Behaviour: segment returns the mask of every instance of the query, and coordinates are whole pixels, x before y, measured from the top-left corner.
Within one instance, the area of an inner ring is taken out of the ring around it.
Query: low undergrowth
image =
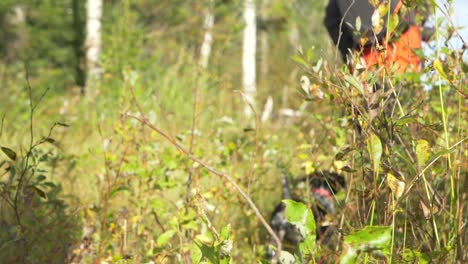
[[[139,48],[133,47],[131,61],[116,47],[110,46],[104,55],[102,80],[94,86],[96,98],[86,99],[67,93],[47,93],[31,79],[32,86],[18,72],[24,71],[16,65],[4,70],[4,84],[9,93],[0,96],[3,108],[0,135],[2,155],[0,159],[0,259],[13,263],[267,263],[265,248],[272,235],[268,225],[270,213],[281,200],[281,174],[287,174],[293,179],[300,179],[314,171],[333,170],[344,175],[347,183],[344,191],[336,195],[338,213],[327,220],[335,227],[337,239],[327,244],[316,240],[315,221],[309,207],[288,200],[287,218],[304,230],[304,241],[297,250],[282,254],[281,261],[321,263],[461,263],[468,258],[466,225],[467,205],[467,111],[468,64],[463,59],[464,51],[445,46],[421,57],[425,66],[418,72],[395,73],[395,69],[360,69],[356,63],[353,73],[346,67],[331,66],[319,52],[312,49],[302,52],[293,58],[308,84],[287,94],[294,106],[294,116],[275,114],[266,122],[260,122],[261,107],[254,108],[255,117],[247,121],[240,110],[244,107],[241,94],[234,92],[236,73],[218,73],[201,70],[192,57],[193,50],[181,48],[168,54],[151,54],[142,62],[137,59]],[[122,46],[129,41],[119,29],[125,29],[125,22],[114,24],[111,39],[121,37]],[[304,186],[295,186],[294,190],[305,198]],[[135,45],[143,45],[142,37]],[[271,92],[279,98],[279,91]]]

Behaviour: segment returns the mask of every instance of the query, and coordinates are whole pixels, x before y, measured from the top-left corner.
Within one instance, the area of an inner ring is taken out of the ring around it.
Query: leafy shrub
[[[62,263],[66,261],[70,250],[78,240],[80,233],[80,220],[77,214],[70,211],[69,207],[61,196],[61,187],[50,180],[53,161],[57,159],[58,153],[53,149],[43,146],[48,143],[55,143],[52,138],[48,137],[40,140],[29,148],[25,155],[19,155],[10,148],[2,146],[2,152],[9,158],[0,160],[0,166],[3,170],[0,183],[1,189],[1,207],[0,211],[1,225],[0,240],[2,260],[6,263]]]

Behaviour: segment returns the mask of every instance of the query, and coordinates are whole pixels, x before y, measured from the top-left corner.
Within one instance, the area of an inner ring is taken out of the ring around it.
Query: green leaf
[[[43,185],[46,186],[53,188],[57,187],[57,185],[52,182],[44,182]]]
[[[282,200],[286,207],[285,212],[285,217],[287,221],[295,226],[300,235],[303,239],[303,242],[300,243],[299,247],[301,254],[305,256],[313,254],[316,247],[315,243],[316,241],[316,231],[315,226],[316,226],[314,217],[310,209],[305,204],[291,200]]]
[[[17,155],[14,151],[9,148],[5,147],[1,147],[1,149],[11,160],[16,161]]]
[[[352,86],[358,90],[361,94],[362,95],[364,95],[364,88],[362,86],[361,82],[354,76],[348,74],[344,76],[344,79]]]
[[[164,179],[160,180],[155,183],[155,188],[158,190],[165,190],[170,189],[176,186],[176,183],[173,181],[167,181]]]
[[[197,240],[195,240],[194,244],[199,248],[202,254],[202,259],[203,261],[198,262],[200,263],[218,263],[219,261],[218,256],[215,250],[212,246],[208,246]],[[205,262],[205,260],[208,260],[208,262]]]
[[[308,63],[302,58],[300,56],[294,55],[290,58],[296,62],[307,68],[308,67]]]
[[[46,176],[42,174],[37,176],[37,181],[40,182],[46,179]]]
[[[53,144],[56,143],[56,140],[52,138],[48,137],[49,138],[45,138],[44,140],[49,143]]]
[[[406,248],[403,252],[402,256],[405,263],[419,263],[421,264],[434,263],[434,261],[438,256],[442,255],[440,251],[435,251],[422,253],[416,250],[412,249]]]
[[[379,169],[380,162],[382,154],[382,145],[380,140],[378,136],[372,133],[368,141],[367,148],[373,164],[373,169],[375,173],[378,173]]]
[[[395,13],[393,14],[391,14],[389,19],[388,22],[388,28],[387,30],[388,34],[392,34],[398,25],[399,21],[399,15]]]
[[[306,57],[307,61],[311,61],[312,60],[313,52],[314,49],[313,48],[309,48],[306,53]]]
[[[422,139],[420,140],[418,140],[416,146],[416,151],[417,161],[419,168],[422,168],[428,160],[430,152],[431,152],[429,144],[426,140]]]
[[[37,195],[38,195],[42,198],[46,199],[47,198],[46,193],[37,187],[35,186],[31,186]]]
[[[159,236],[158,237],[156,242],[159,247],[163,246],[168,243],[169,240],[175,235],[176,231],[171,229],[169,230],[168,230]]]
[[[394,120],[394,125],[400,127],[401,127],[407,124],[416,120],[413,116],[407,116],[400,118],[396,120]]]
[[[59,122],[57,122],[54,124],[65,127],[68,127],[71,126],[65,123]]]
[[[198,246],[196,242],[192,244],[191,253],[191,262],[195,264],[197,264],[201,262],[203,255],[201,248]]]
[[[226,240],[230,238],[231,227],[229,223],[227,226],[222,227],[220,234],[220,240]]]
[[[352,263],[356,263],[357,257],[360,252],[367,252],[371,253],[388,255],[390,251],[391,243],[391,227],[383,226],[366,226],[365,228],[352,234],[345,236],[344,240],[344,244],[345,250],[341,257],[340,262],[342,264]]]
[[[285,213],[285,217],[288,222],[293,223],[291,224],[298,223],[304,225],[310,233],[314,233],[315,235],[315,221],[310,209],[305,204],[291,200],[283,200],[286,206]]]
[[[348,146],[344,148],[339,151],[335,156],[335,160],[344,160],[346,155],[350,152],[354,150],[352,147]]]
[[[440,60],[439,59],[435,59],[433,63],[433,66],[436,71],[440,76],[441,77],[445,80],[449,82],[450,82],[447,75],[444,70],[443,66]]]
[[[309,236],[311,235],[307,236],[306,237],[303,242],[300,243],[299,246],[300,251],[303,256],[311,255],[314,253],[316,246],[316,241],[315,236]]]
[[[116,196],[117,193],[123,191],[129,191],[129,188],[125,186],[116,186],[118,187],[114,187],[111,191],[109,195],[109,199],[110,199]]]

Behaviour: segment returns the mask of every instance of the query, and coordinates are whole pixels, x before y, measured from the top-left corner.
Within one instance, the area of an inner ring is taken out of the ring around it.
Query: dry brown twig
[[[274,263],[280,255],[281,251],[281,242],[279,238],[271,227],[265,219],[255,204],[252,200],[232,178],[227,174],[217,170],[198,158],[194,156],[187,150],[179,144],[172,138],[161,130],[153,125],[149,120],[143,111],[141,106],[136,98],[133,87],[130,85],[130,91],[134,102],[137,107],[140,116],[135,115],[127,113],[126,116],[136,120],[145,125],[160,135],[164,138],[175,147],[193,161],[199,164],[207,170],[212,173],[224,179],[232,185],[235,189],[247,203],[254,212],[256,216],[266,229],[268,233],[272,236],[276,243],[277,247]]]
[[[254,106],[247,100],[245,94],[241,91],[236,91],[240,93],[245,103],[248,105],[252,112],[254,116],[255,126],[255,140],[254,149],[252,153],[252,156],[250,164],[248,176],[247,191],[247,195],[250,195],[251,182],[252,182],[254,167],[255,167],[255,163],[257,160],[259,141],[258,139],[260,127],[259,117],[256,111]]]

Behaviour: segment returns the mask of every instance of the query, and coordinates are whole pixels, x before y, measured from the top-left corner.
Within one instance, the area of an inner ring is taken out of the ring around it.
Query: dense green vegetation
[[[207,70],[198,65],[199,50],[203,37],[204,1],[138,0],[104,1],[103,28],[102,79],[86,85],[86,96],[81,96],[83,76],[82,47],[85,22],[85,1],[66,1],[2,0],[0,4],[0,86],[0,147],[0,259],[8,263],[221,263],[265,263],[265,244],[271,239],[255,210],[259,211],[267,221],[272,210],[281,199],[280,179],[283,172],[295,180],[313,171],[335,170],[346,176],[347,188],[337,195],[339,213],[329,220],[338,227],[340,239],[332,245],[316,243],[313,217],[306,205],[289,202],[288,218],[303,225],[308,236],[294,257],[314,263],[380,263],[453,263],[467,258],[467,130],[467,62],[462,60],[465,50],[444,41],[457,35],[446,17],[436,19],[436,41],[429,42],[430,50],[421,55],[425,66],[420,72],[399,74],[383,69],[350,71],[336,59],[335,51],[322,24],[325,2],[271,0],[259,10],[258,35],[265,34],[269,49],[258,47],[258,66],[256,118],[250,120],[244,117],[241,79],[242,35],[242,0],[215,1],[212,52]],[[270,94],[274,102],[273,118],[261,123],[263,106]],[[24,22],[15,21],[14,9],[18,4],[24,8]],[[310,79],[312,90],[301,90],[299,80],[303,75]],[[386,83],[385,89],[373,94],[366,89],[377,83]],[[294,117],[279,114],[284,107],[299,111]],[[293,192],[305,198],[307,190],[298,186]],[[315,88],[325,93],[323,100],[314,96]]]

